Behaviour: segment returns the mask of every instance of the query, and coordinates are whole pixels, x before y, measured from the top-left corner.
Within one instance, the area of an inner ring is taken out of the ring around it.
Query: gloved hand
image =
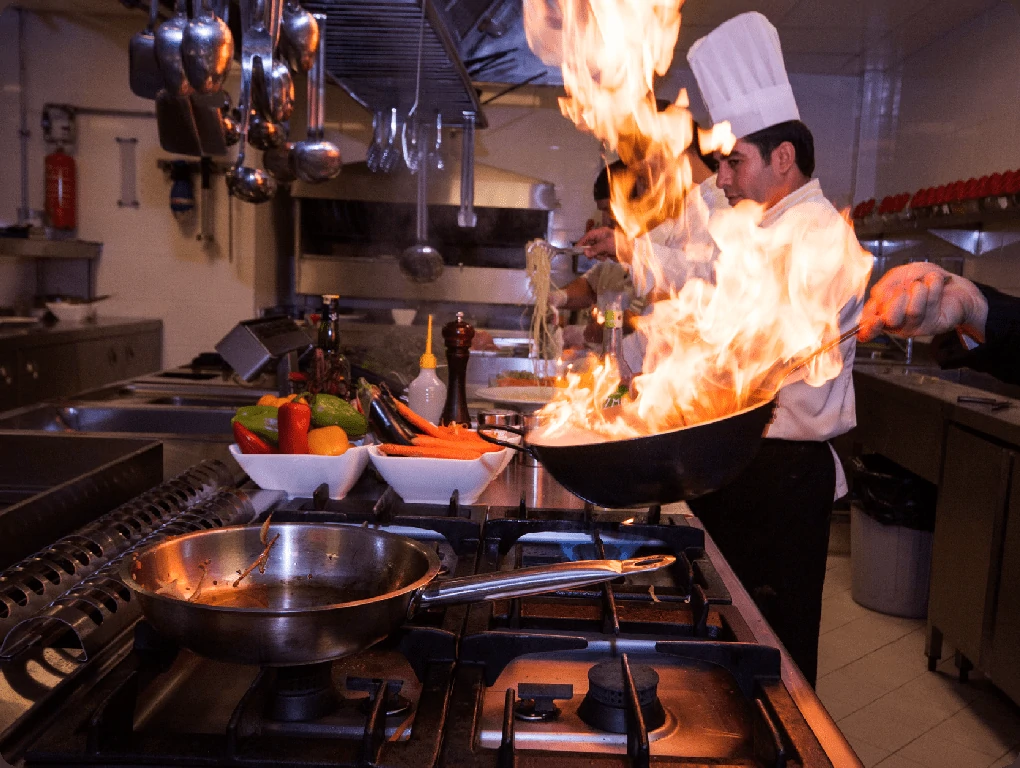
[[[904,338],[938,334],[963,326],[978,341],[983,341],[988,309],[987,301],[975,285],[964,278],[952,275],[937,265],[925,262],[915,262],[892,269],[880,279],[873,288],[861,315],[861,329],[857,337],[862,341],[868,341],[883,332]]]
[[[598,227],[588,232],[577,242],[577,246],[585,248],[585,255],[590,258],[595,258],[601,260],[617,258],[616,249],[616,231],[608,227]]]
[[[563,308],[566,304],[568,300],[568,294],[562,289],[553,289],[549,295],[549,305],[555,308]]]

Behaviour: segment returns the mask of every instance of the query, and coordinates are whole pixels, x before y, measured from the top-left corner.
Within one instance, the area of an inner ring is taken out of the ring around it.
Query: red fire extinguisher
[[[56,150],[45,157],[45,208],[51,227],[60,230],[74,230],[76,226],[76,171],[73,157],[65,153],[59,145]]]

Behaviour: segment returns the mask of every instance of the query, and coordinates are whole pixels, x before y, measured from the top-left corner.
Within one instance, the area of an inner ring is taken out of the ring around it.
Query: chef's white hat
[[[786,72],[777,29],[759,12],[748,12],[730,19],[692,45],[687,56],[713,123],[729,121],[732,132],[738,138],[786,121],[799,120],[799,112]]]

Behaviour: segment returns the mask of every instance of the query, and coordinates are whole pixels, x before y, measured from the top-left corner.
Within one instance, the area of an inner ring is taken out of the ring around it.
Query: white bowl
[[[513,457],[514,451],[508,448],[495,452],[486,453],[474,460],[388,456],[382,453],[374,444],[368,450],[372,464],[383,478],[405,502],[441,504],[449,501],[454,490],[459,490],[459,503],[473,505],[488,485],[509,463]],[[496,436],[513,442],[516,436],[499,431]]]
[[[55,315],[59,321],[71,323],[73,322],[77,323],[95,321],[97,317],[97,307],[95,303],[46,302],[47,309]]]
[[[352,446],[340,456],[330,456],[283,454],[243,454],[236,444],[231,444],[229,451],[245,473],[262,489],[284,491],[291,497],[308,497],[323,483],[328,483],[330,498],[342,499],[350,490],[366,468],[369,459],[368,446]]]

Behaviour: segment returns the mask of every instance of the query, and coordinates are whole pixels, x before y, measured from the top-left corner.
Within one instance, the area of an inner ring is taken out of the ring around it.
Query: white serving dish
[[[491,387],[478,389],[475,394],[475,399],[491,402],[497,405],[511,406],[525,413],[529,413],[539,410],[553,400],[558,391],[556,387],[540,386],[509,386],[507,387]]]
[[[454,490],[459,491],[459,502],[463,504],[474,504],[488,485],[512,460],[514,451],[508,448],[484,454],[478,459],[472,460],[390,456],[383,454],[374,444],[368,450],[372,464],[382,477],[406,503],[428,503],[439,504],[448,503]],[[519,437],[500,431],[496,436],[509,442],[517,442]]]
[[[231,444],[229,451],[245,473],[262,489],[283,491],[292,497],[309,497],[323,482],[328,483],[330,498],[342,499],[350,490],[366,468],[369,460],[368,446],[353,445],[341,456],[296,455],[292,454],[243,454],[236,444]]]
[[[98,311],[96,303],[47,302],[46,305],[47,309],[55,315],[59,321],[71,323],[93,322],[97,319]]]

